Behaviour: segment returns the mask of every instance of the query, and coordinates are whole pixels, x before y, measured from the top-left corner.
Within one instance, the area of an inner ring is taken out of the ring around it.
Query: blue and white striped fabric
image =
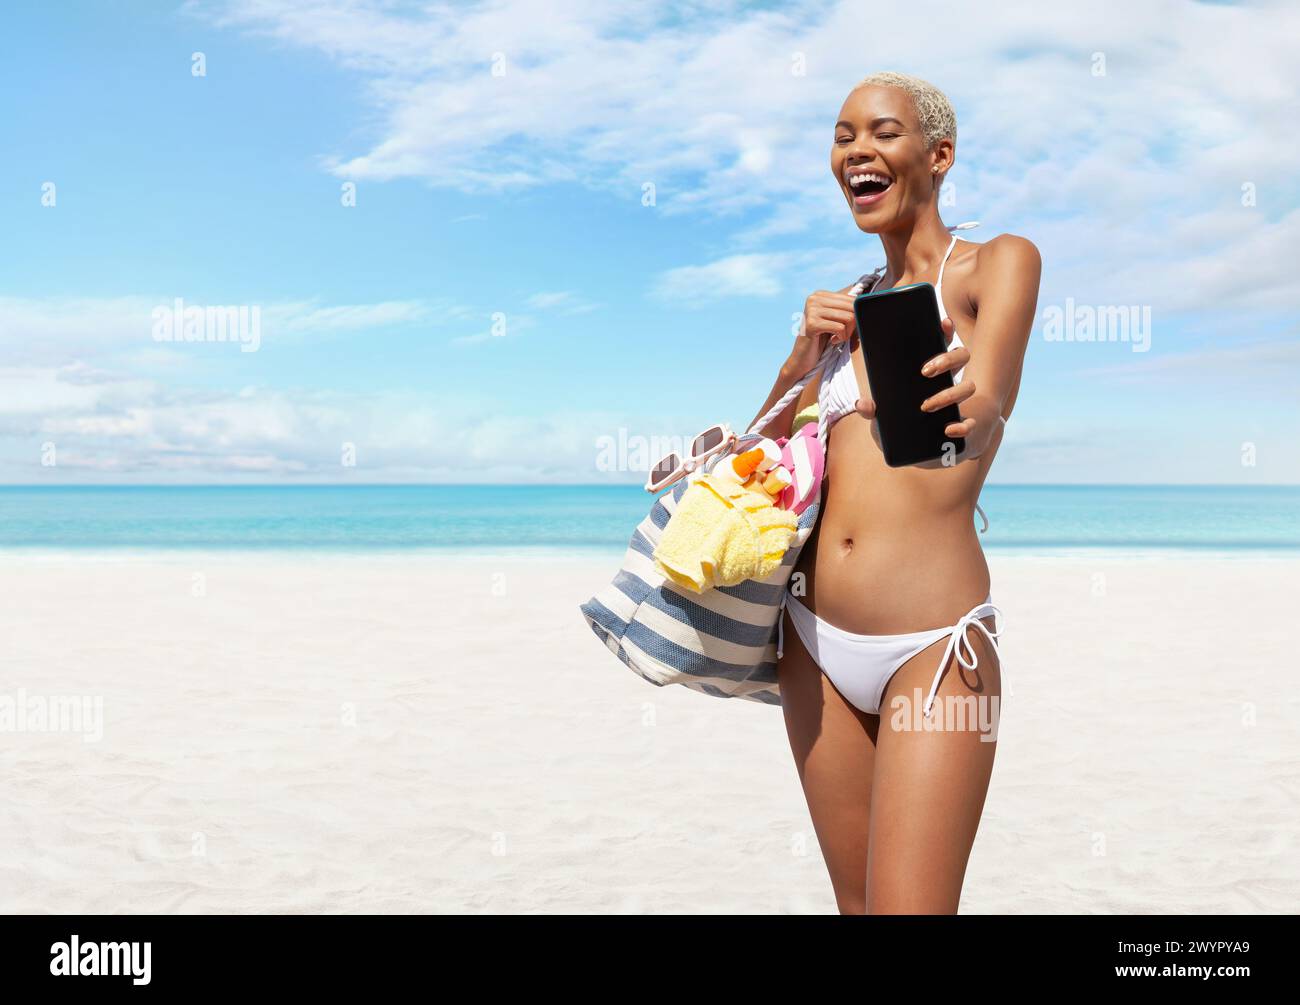
[[[798,555],[814,528],[820,506],[820,497],[800,515],[795,541],[786,552],[782,563],[769,577],[695,594],[679,588],[656,570],[652,554],[687,485],[684,480],[659,498],[633,535],[621,569],[613,582],[580,608],[593,631],[620,660],[640,676],[656,685],[679,684],[709,695],[742,698],[779,706],[776,642],[783,594]]]
[[[820,484],[813,502],[799,516],[795,538],[775,572],[763,579],[751,579],[731,587],[713,587],[698,595],[682,590],[656,570],[652,555],[688,484],[685,479],[659,498],[633,535],[620,572],[611,584],[580,607],[591,629],[622,662],[646,680],[657,685],[678,684],[717,697],[737,697],[779,706],[777,642],[785,589],[801,549],[815,527],[821,500]],[[772,421],[797,399],[806,384],[824,368],[833,356],[833,346],[731,447],[734,454],[749,448]],[[826,427],[824,411],[819,414],[818,438],[825,449]],[[724,456],[718,455],[705,466],[711,470]]]

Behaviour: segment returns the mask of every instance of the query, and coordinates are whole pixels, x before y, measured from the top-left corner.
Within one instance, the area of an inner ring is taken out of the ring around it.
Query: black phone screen
[[[923,363],[946,350],[934,288],[929,282],[858,296],[854,302],[857,328],[876,411],[877,426],[886,464],[896,467],[955,456],[965,449],[964,438],[947,438],[944,427],[961,419],[959,408],[955,404],[933,412],[922,412],[920,406],[925,399],[954,384],[950,372],[929,378],[920,374]]]

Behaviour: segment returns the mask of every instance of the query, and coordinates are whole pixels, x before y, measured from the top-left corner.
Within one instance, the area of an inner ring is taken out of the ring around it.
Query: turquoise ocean
[[[651,497],[636,486],[496,485],[366,486],[112,487],[0,487],[0,550],[255,550],[369,552],[421,549],[456,551],[621,553],[634,527],[650,508]],[[992,525],[982,539],[987,550],[1070,551],[1079,549],[1168,550],[1300,553],[1300,487],[990,485],[980,499]]]

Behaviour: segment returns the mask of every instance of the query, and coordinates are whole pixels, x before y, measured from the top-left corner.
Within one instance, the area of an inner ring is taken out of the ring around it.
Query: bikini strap
[[[1002,634],[1002,611],[987,600],[968,611],[948,632],[947,643],[924,706],[925,718],[930,716],[939,686],[951,658],[955,656],[960,667],[973,672],[979,665],[978,657],[967,636],[968,630],[975,629],[985,636],[998,660],[1001,677],[1006,681],[1005,668],[998,643]],[[981,618],[992,616],[994,624],[992,632],[986,627]],[[1014,697],[1014,692],[1007,681],[1008,693]]]
[[[941,264],[936,285],[936,292],[941,294],[943,273],[947,261],[953,250],[957,241],[956,232],[973,229],[980,226],[980,221],[966,221],[946,228],[953,236]],[[872,272],[861,276],[850,292],[855,296],[860,295],[865,292],[873,291],[886,272],[887,266],[882,266]],[[940,309],[943,319],[948,317],[940,295],[939,300]]]
[[[941,320],[949,318],[942,296],[942,284],[944,271],[948,260],[958,240],[955,233],[951,239],[950,243],[942,261],[940,267],[935,288],[935,292],[941,317]]]

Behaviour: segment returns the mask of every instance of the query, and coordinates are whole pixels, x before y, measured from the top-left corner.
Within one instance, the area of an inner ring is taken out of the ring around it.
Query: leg
[[[967,863],[980,819],[995,756],[995,738],[969,721],[959,727],[945,714],[948,696],[979,699],[986,715],[1000,703],[1000,676],[996,654],[977,630],[967,633],[978,657],[978,670],[968,672],[952,661],[938,689],[933,720],[949,728],[938,730],[915,729],[913,708],[923,704],[945,645],[941,641],[909,660],[891,680],[882,702],[875,775],[867,881],[868,910],[872,913],[956,913]],[[898,696],[906,701],[896,719],[890,703]]]
[[[818,841],[829,872],[840,913],[863,914],[866,908],[867,844],[869,832],[873,765],[878,717],[861,713],[843,698],[812,660],[786,614],[784,629],[785,649],[778,671],[784,716],[790,743]]]

